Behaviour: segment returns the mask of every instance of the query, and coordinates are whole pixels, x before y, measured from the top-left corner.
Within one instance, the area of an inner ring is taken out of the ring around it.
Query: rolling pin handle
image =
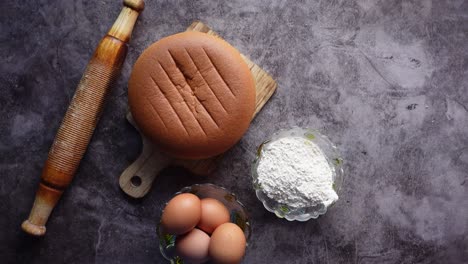
[[[142,0],[124,0],[123,3],[126,6],[138,12],[139,12],[143,11],[145,6],[145,2]]]
[[[33,206],[31,210],[29,218],[22,223],[22,229],[29,234],[36,236],[42,236],[46,233],[46,229],[45,225],[53,209],[62,195],[63,191],[52,188],[48,186],[41,182],[39,186]]]
[[[22,224],[22,229],[27,233],[34,236],[43,236],[46,232],[46,227],[43,225],[37,225],[30,222],[30,220],[25,220]]]

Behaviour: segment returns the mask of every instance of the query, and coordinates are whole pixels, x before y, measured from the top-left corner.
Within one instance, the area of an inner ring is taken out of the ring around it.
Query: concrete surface
[[[114,88],[92,142],[71,187],[65,193],[50,219],[46,236],[40,239],[28,238],[19,227],[29,213],[44,161],[57,129],[86,64],[99,40],[111,25],[121,8],[120,1],[25,0],[21,1],[2,1],[0,48],[1,65],[0,114],[0,263],[164,263],[159,251],[155,229],[163,203],[181,187],[195,183],[210,182],[224,186],[236,193],[251,212],[254,233],[243,263],[468,263],[468,52],[468,2],[461,0],[399,0],[247,1],[147,1],[147,6],[136,27],[122,74]],[[179,168],[163,171],[148,196],[140,200],[129,199],[118,187],[118,176],[138,155],[141,145],[137,132],[123,118],[127,110],[127,82],[133,63],[146,46],[164,36],[182,31],[196,18],[204,21],[274,76],[279,84],[277,93],[253,122],[247,134],[225,157],[216,174],[208,177],[193,177]],[[346,178],[339,202],[324,217],[304,223],[286,222],[265,211],[251,189],[249,169],[257,145],[278,129],[296,125],[315,127],[327,134],[339,147],[345,160]]]

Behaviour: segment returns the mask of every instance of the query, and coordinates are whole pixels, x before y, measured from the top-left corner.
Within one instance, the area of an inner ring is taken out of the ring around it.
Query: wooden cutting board
[[[180,160],[172,159],[157,149],[141,132],[135,123],[130,112],[127,115],[128,121],[139,131],[142,138],[143,144],[142,152],[135,162],[125,169],[121,175],[119,181],[121,189],[130,196],[137,198],[145,196],[151,188],[153,182],[160,171],[170,165],[182,166],[193,173],[202,175],[212,173],[215,169],[218,160],[222,158],[222,155],[204,160]],[[256,106],[254,118],[276,90],[277,84],[273,78],[261,68],[241,53],[242,57],[249,67],[255,81],[256,87]],[[217,34],[206,25],[198,21],[194,21],[187,29],[187,31],[195,31],[202,32],[219,37]]]

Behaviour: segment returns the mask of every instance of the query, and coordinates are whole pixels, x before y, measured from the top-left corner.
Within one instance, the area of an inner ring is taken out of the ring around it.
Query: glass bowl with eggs
[[[284,218],[290,221],[306,221],[317,218],[326,213],[328,208],[338,201],[338,192],[341,188],[343,183],[343,161],[335,145],[324,135],[315,129],[294,127],[288,130],[281,130],[273,134],[271,138],[263,143],[258,147],[257,154],[252,167],[252,175],[253,187],[258,198],[263,204],[266,209],[280,218]]]
[[[177,264],[214,262],[221,263],[239,263],[243,258],[251,233],[251,229],[247,212],[245,208],[235,195],[226,189],[212,184],[197,184],[184,188],[174,195],[165,206],[157,230],[160,252],[170,263]]]

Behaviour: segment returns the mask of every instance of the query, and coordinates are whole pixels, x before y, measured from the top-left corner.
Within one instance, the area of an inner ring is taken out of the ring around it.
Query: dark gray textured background
[[[195,183],[210,182],[224,186],[236,193],[251,213],[254,233],[243,263],[468,263],[468,258],[468,29],[468,1],[428,0],[404,1],[397,0],[249,1],[149,1],[136,26],[122,74],[114,88],[94,137],[77,175],[51,216],[45,238],[32,239],[21,232],[20,225],[29,213],[44,161],[57,129],[83,71],[97,43],[110,27],[121,9],[121,1],[28,0],[24,1],[1,1],[0,79],[0,263],[163,263],[155,230],[163,203],[181,187]],[[140,53],[153,42],[165,36],[182,31],[195,19],[201,19],[275,77],[279,85],[275,95],[253,122],[244,138],[227,153],[216,174],[209,177],[192,177],[179,168],[164,171],[147,197],[140,200],[129,199],[118,187],[118,176],[138,155],[141,145],[138,134],[124,118],[127,108],[127,81],[133,64]],[[264,210],[251,188],[249,170],[256,146],[278,129],[296,125],[315,127],[327,134],[339,147],[345,160],[346,178],[339,202],[324,217],[304,223],[287,222]]]

